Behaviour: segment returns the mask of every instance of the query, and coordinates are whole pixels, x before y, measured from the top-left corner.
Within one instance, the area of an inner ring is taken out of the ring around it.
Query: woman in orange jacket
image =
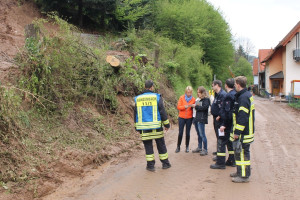
[[[193,119],[193,109],[195,106],[195,99],[192,95],[193,90],[191,86],[187,86],[187,88],[185,90],[185,95],[183,95],[179,98],[177,106],[177,108],[179,111],[179,115],[178,119],[179,123],[179,132],[177,144],[176,153],[180,152],[180,146],[182,141],[184,126],[186,126],[186,153],[190,152],[189,151],[190,131]]]

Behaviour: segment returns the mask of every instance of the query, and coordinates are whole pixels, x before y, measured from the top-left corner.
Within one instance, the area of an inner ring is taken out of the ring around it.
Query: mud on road
[[[175,127],[165,135],[170,161],[172,165],[171,169],[163,170],[161,164],[158,158],[157,150],[155,148],[156,166],[156,172],[150,172],[145,169],[146,163],[143,149],[136,151],[130,158],[121,156],[92,171],[84,177],[75,179],[65,183],[54,193],[42,199],[45,200],[163,200],[190,200],[213,199],[223,200],[230,199],[241,199],[246,200],[250,199],[263,200],[270,199],[274,200],[278,199],[282,200],[289,199],[300,199],[300,191],[298,188],[300,184],[300,162],[298,158],[300,157],[299,147],[300,141],[300,113],[294,110],[283,103],[276,103],[260,98],[255,98],[256,114],[256,122],[255,141],[251,146],[251,157],[252,175],[249,183],[240,184],[232,183],[229,174],[236,170],[232,167],[228,167],[224,170],[214,170],[209,168],[210,164],[213,164],[211,153],[216,149],[216,140],[212,124],[212,117],[210,116],[209,123],[206,127],[206,133],[208,138],[209,156],[201,156],[197,153],[186,153],[182,151],[176,154],[175,151],[178,132],[178,129]],[[192,127],[190,149],[197,147],[197,139],[194,127]]]

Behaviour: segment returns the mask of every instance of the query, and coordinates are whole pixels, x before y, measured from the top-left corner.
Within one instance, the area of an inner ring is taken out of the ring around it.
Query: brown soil
[[[18,67],[13,64],[13,59],[20,50],[24,45],[25,41],[24,30],[25,25],[32,23],[33,20],[41,16],[38,10],[34,4],[26,1],[8,0],[0,0],[0,43],[1,41],[0,50],[0,81],[3,83],[12,82],[13,80],[14,74],[18,73]]]
[[[123,155],[112,160],[104,165],[92,170],[82,178],[77,178],[63,184],[52,194],[42,199],[45,200],[58,200],[62,199],[75,200],[85,200],[112,199],[116,200],[139,199],[151,200],[158,199],[186,199],[194,200],[197,199],[217,199],[221,200],[232,199],[256,200],[273,199],[300,199],[300,192],[297,188],[300,183],[300,172],[297,168],[300,166],[299,155],[300,113],[295,111],[283,103],[276,103],[255,97],[256,111],[256,126],[255,141],[251,146],[251,156],[252,174],[250,183],[240,184],[232,183],[228,175],[236,169],[232,167],[228,167],[224,170],[211,170],[208,165],[213,164],[211,152],[215,150],[216,146],[216,141],[212,125],[212,118],[209,119],[209,123],[206,128],[206,132],[208,139],[209,155],[204,157],[199,156],[199,154],[181,152],[177,154],[173,152],[175,151],[178,129],[174,128],[165,135],[170,160],[172,164],[172,168],[165,170],[161,169],[161,165],[158,159],[157,151],[155,148],[155,153],[157,160],[155,173],[147,171],[145,169],[146,162],[143,148],[127,155]],[[196,147],[196,134],[193,126],[191,134],[191,144],[190,149]]]

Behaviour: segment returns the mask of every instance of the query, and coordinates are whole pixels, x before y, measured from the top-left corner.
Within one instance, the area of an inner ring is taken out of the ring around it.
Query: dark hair
[[[202,94],[206,95],[203,97],[207,97],[208,96],[206,90],[203,86],[199,86],[197,90]]]
[[[219,80],[214,80],[213,83],[213,85],[217,85],[222,88],[222,82]]]
[[[145,83],[145,89],[150,89],[154,84],[152,80],[146,80]]]
[[[244,76],[239,76],[235,78],[235,82],[241,86],[243,88],[245,88],[247,84],[247,78]]]
[[[230,88],[234,88],[234,86],[235,82],[233,78],[230,78],[226,80],[225,84]]]

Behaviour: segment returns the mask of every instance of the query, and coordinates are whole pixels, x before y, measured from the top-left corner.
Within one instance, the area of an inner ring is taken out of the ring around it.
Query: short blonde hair
[[[188,90],[193,91],[193,90],[192,86],[187,86],[185,90],[186,93]]]

